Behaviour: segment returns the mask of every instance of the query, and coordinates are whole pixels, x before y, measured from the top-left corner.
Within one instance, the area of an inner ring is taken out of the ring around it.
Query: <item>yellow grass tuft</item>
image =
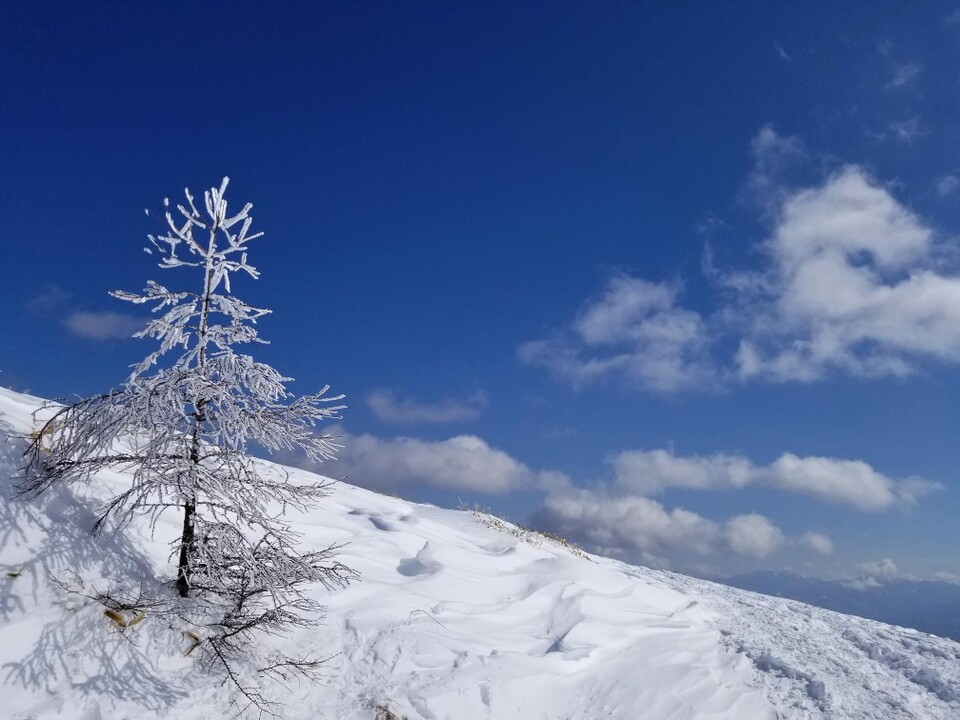
[[[113,610],[108,609],[103,614],[114,623],[118,628],[123,629],[127,628],[127,622],[125,618],[119,613]]]
[[[189,648],[183,653],[183,657],[187,657],[200,645],[201,641],[200,637],[194,633],[190,631],[184,631],[184,635],[186,635],[192,642]]]

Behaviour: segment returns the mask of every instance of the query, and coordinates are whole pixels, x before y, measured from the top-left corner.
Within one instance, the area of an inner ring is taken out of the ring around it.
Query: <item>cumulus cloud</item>
[[[863,577],[850,579],[842,583],[846,586],[858,590],[868,590],[881,587],[883,583],[875,577],[871,576],[865,576]]]
[[[858,577],[847,580],[844,585],[855,590],[871,590],[882,586],[892,580],[907,579],[915,579],[901,573],[895,562],[888,557],[881,560],[873,560],[857,565],[857,570],[862,574]]]
[[[700,554],[708,554],[716,548],[720,532],[718,524],[695,513],[679,508],[668,510],[655,500],[638,496],[615,496],[594,490],[572,489],[566,491],[549,494],[535,517],[535,524],[554,530],[566,537],[571,537],[590,547],[618,548],[621,555],[626,551],[637,551],[655,554],[665,549],[679,549],[691,550]]]
[[[749,486],[759,486],[804,494],[821,501],[848,506],[866,512],[886,510],[894,506],[910,505],[923,495],[941,488],[939,484],[917,478],[893,479],[878,472],[863,461],[820,457],[799,457],[787,452],[767,466],[758,466],[744,456],[721,454],[707,456],[678,457],[671,451],[659,449],[647,451],[624,451],[610,458],[615,484],[624,491],[646,495],[658,493],[670,488],[701,490],[739,489]]]
[[[821,533],[811,532],[807,532],[799,538],[799,542],[803,547],[816,552],[822,555],[831,555],[834,551],[834,543],[829,537]]]
[[[71,313],[64,321],[67,328],[74,334],[88,339],[101,340],[124,338],[129,338],[135,333],[144,328],[145,324],[143,320],[129,315],[108,311],[97,312],[77,310]]]
[[[875,511],[887,509],[894,505],[913,505],[919,496],[941,488],[939,484],[915,478],[894,480],[876,471],[866,463],[858,460],[844,460],[822,457],[799,457],[787,452],[760,473],[762,481],[778,489],[808,494],[826,502],[848,505],[862,511]]]
[[[844,581],[845,585],[854,589],[864,590],[877,588],[895,581],[905,581],[914,583],[936,581],[954,584],[960,584],[960,575],[954,572],[946,571],[939,571],[923,576],[915,575],[902,571],[894,561],[888,557],[883,559],[870,561],[859,564],[856,569],[861,575]]]
[[[380,420],[394,424],[441,424],[459,422],[475,419],[483,412],[487,405],[486,395],[479,391],[464,399],[446,398],[434,403],[426,403],[409,396],[400,396],[390,389],[378,389],[371,392],[366,399],[367,405]]]
[[[757,465],[744,456],[722,454],[700,457],[678,457],[671,451],[661,449],[649,451],[625,451],[611,457],[612,478],[588,487],[574,487],[567,482],[551,486],[534,522],[578,540],[587,546],[636,558],[678,551],[703,555],[720,552],[759,558],[766,557],[786,546],[806,549],[824,556],[832,554],[835,546],[829,536],[811,531],[789,539],[770,519],[755,513],[743,514],[719,522],[682,508],[669,509],[651,496],[672,489],[715,491],[760,487],[805,495],[818,501],[843,505],[864,512],[875,512],[910,505],[922,494],[941,488],[938,484],[916,478],[895,479],[878,472],[862,461],[820,457],[799,457],[787,452],[768,465]]]
[[[857,566],[857,570],[862,574],[858,577],[850,579],[843,583],[848,587],[858,590],[868,590],[878,588],[890,581],[900,579],[912,579],[908,576],[903,575],[894,561],[888,557],[880,560],[866,562]]]
[[[602,295],[586,303],[569,327],[550,338],[526,343],[518,349],[521,361],[548,369],[557,378],[578,387],[603,378],[619,378],[632,387],[665,393],[708,387],[732,381],[813,382],[838,372],[863,377],[902,376],[915,372],[922,361],[960,362],[960,278],[949,261],[950,251],[927,224],[862,167],[850,164],[837,170],[813,187],[792,190],[781,184],[784,167],[805,154],[797,139],[780,136],[769,126],[762,129],[751,144],[755,167],[747,183],[752,193],[765,203],[765,214],[771,225],[769,236],[757,246],[763,264],[749,271],[719,269],[711,252],[705,260],[707,276],[723,292],[716,310],[707,316],[681,306],[678,283],[655,283],[622,274],[609,281]],[[952,191],[952,183],[944,179],[943,189]]]
[[[586,303],[570,327],[549,339],[527,342],[519,347],[519,357],[524,363],[545,368],[555,376],[578,386],[602,379],[614,378],[633,388],[656,392],[670,392],[709,385],[714,382],[714,372],[707,359],[708,332],[703,319],[695,312],[677,307],[680,286],[669,283],[654,283],[623,275],[610,278],[602,296]]]
[[[793,193],[784,203],[777,226],[766,248],[771,259],[772,291],[754,298],[750,310],[752,322],[749,337],[742,339],[736,359],[741,378],[763,377],[775,381],[812,381],[834,369],[862,376],[901,375],[914,371],[916,359],[924,357],[953,362],[960,361],[960,278],[940,272],[933,232],[859,166],[847,166],[830,177],[822,186]]]
[[[875,577],[888,579],[896,577],[900,575],[900,570],[894,561],[888,557],[880,560],[866,562],[859,565],[857,569],[864,574]]]
[[[326,474],[344,477],[350,483],[378,490],[393,490],[416,485],[497,495],[512,492],[537,489],[567,482],[562,474],[550,471],[534,471],[505,452],[493,447],[475,435],[460,435],[438,442],[409,437],[381,438],[368,434],[350,435],[335,427],[331,432],[342,437],[343,448],[335,461],[324,463],[319,469]]]
[[[658,501],[637,495],[619,494],[615,488],[601,486],[592,488],[562,488],[548,494],[533,521],[538,525],[575,539],[586,546],[634,558],[659,557],[662,552],[677,551],[706,555],[725,552],[754,557],[766,557],[784,543],[784,534],[765,517],[755,514],[737,516],[725,522],[717,522],[682,508],[667,509]]]
[[[724,488],[741,488],[756,482],[757,470],[751,461],[743,457],[720,454],[704,457],[678,457],[669,450],[658,449],[648,451],[638,450],[621,452],[609,459],[614,472],[614,480],[623,489],[642,494],[657,494],[669,488],[708,490]]]
[[[784,543],[784,534],[765,517],[754,513],[734,517],[727,522],[724,529],[724,537],[731,550],[737,554],[763,558],[768,556]]]

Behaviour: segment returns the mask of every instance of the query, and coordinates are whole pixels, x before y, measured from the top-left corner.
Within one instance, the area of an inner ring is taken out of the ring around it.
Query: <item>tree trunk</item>
[[[176,585],[180,597],[188,597],[190,588],[190,572],[189,559],[190,551],[194,542],[194,531],[193,518],[196,507],[193,502],[186,502],[184,506],[184,517],[179,556],[178,573]]]
[[[195,539],[193,518],[196,512],[196,496],[195,491],[184,503],[184,517],[181,538],[176,586],[180,597],[188,597],[190,589],[190,559]],[[199,327],[199,338],[198,367],[203,369],[206,359],[206,340],[212,291],[211,287],[213,272],[213,259],[216,248],[216,233],[219,227],[216,221],[210,229],[210,237],[206,259],[206,265],[203,298]],[[194,421],[191,444],[190,459],[194,466],[194,474],[200,461],[200,433],[205,417],[204,408],[207,401],[200,397],[195,403]]]

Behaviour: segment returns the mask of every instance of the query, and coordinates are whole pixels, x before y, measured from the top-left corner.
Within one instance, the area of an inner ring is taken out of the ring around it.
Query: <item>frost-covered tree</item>
[[[155,316],[137,336],[155,339],[159,346],[138,365],[121,388],[58,408],[31,441],[21,490],[34,497],[53,487],[83,480],[104,469],[127,470],[132,483],[103,506],[94,530],[119,529],[141,515],[156,529],[159,517],[176,512],[183,523],[170,551],[177,568],[172,583],[182,601],[169,603],[170,611],[196,625],[201,658],[209,664],[220,664],[248,699],[263,710],[263,696],[236,676],[232,660],[256,631],[276,632],[312,621],[322,608],[302,592],[306,584],[318,583],[329,588],[345,585],[354,574],[332,558],[333,548],[303,553],[296,551],[296,535],[280,516],[287,507],[303,510],[326,493],[324,484],[296,482],[287,474],[254,459],[249,453],[251,446],[268,450],[299,449],[315,462],[334,457],[337,447],[333,437],[316,432],[316,423],[339,416],[341,396],[328,397],[326,386],[317,394],[296,398],[284,386],[291,379],[235,349],[240,345],[262,342],[254,325],[268,310],[249,305],[231,294],[231,273],[244,273],[256,280],[259,272],[248,262],[248,244],[263,234],[251,232],[250,203],[231,217],[224,199],[228,179],[205,193],[201,209],[187,189],[185,204],[164,203],[164,232],[149,236],[148,253],[160,255],[160,268],[193,270],[198,292],[175,291],[151,280],[141,293],[117,291],[110,294],[130,303],[152,305]],[[274,656],[259,669],[284,676],[292,671],[308,674],[317,667],[316,661]]]

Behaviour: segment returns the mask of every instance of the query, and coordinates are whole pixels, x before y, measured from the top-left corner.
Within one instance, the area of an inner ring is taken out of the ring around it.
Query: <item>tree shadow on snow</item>
[[[65,688],[85,696],[133,702],[152,712],[162,712],[187,694],[182,689],[159,675],[149,657],[169,653],[173,633],[167,628],[151,627],[148,619],[123,631],[104,614],[106,607],[93,599],[69,592],[57,583],[73,585],[87,578],[98,591],[126,586],[125,590],[161,592],[151,563],[122,533],[94,536],[92,529],[96,516],[90,504],[69,488],[57,488],[29,501],[17,496],[17,482],[27,442],[0,419],[0,548],[5,550],[4,560],[15,556],[15,561],[0,564],[0,625],[17,618],[42,626],[38,634],[27,635],[32,642],[19,660],[3,665],[6,681],[55,695]],[[143,582],[144,588],[129,588],[130,583]]]

